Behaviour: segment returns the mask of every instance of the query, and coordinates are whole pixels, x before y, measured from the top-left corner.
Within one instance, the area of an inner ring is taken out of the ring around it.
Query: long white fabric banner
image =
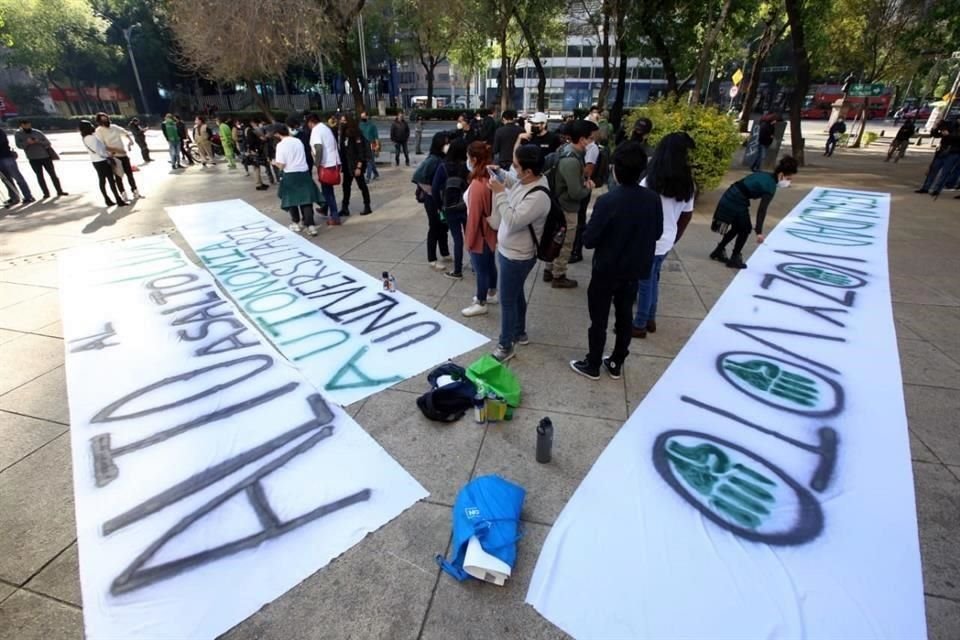
[[[926,632],[911,460],[889,286],[886,244],[890,203],[888,194],[816,188],[778,225],[725,292],[679,355],[604,451],[555,523],[538,561],[526,601],[561,628],[577,638],[690,639],[922,639]]]
[[[82,593],[87,638],[212,638],[234,626],[427,495],[425,490],[335,403],[329,402],[264,341],[221,294],[210,274],[190,263],[170,239],[164,236],[69,251],[61,259],[62,299]]]
[[[168,213],[189,244],[238,305],[280,351],[331,399],[344,405],[354,402],[447,360],[485,344],[488,339],[400,292],[385,292],[381,282],[277,223],[240,199],[168,208]]]

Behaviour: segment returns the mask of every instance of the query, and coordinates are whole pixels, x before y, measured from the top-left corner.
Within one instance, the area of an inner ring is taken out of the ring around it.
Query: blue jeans
[[[941,156],[935,158],[930,168],[923,184],[922,188],[936,194],[940,192],[948,178],[957,167],[960,162],[960,154],[953,153]]]
[[[525,299],[524,286],[527,277],[535,266],[537,261],[536,257],[523,260],[512,260],[497,251],[497,258],[499,270],[501,317],[501,333],[499,339],[499,345],[506,349],[511,349],[517,337],[526,333],[525,323],[527,304]]]
[[[173,140],[168,141],[169,148],[170,162],[173,167],[178,167],[180,164],[179,157],[180,159],[180,144],[179,140],[173,141]]]
[[[366,179],[368,183],[372,178],[377,177],[381,177],[376,167],[376,159],[375,157],[367,163],[366,172]]]
[[[483,253],[470,253],[471,262],[476,275],[476,296],[478,301],[483,303],[486,302],[487,296],[489,291],[497,289],[497,271],[495,254],[484,241],[483,248]]]
[[[321,191],[325,201],[325,205],[329,217],[334,220],[338,220],[340,219],[335,192],[333,185],[323,184],[321,182]]]
[[[634,320],[634,327],[645,329],[648,322],[656,319],[660,274],[662,265],[666,254],[654,256],[649,278],[639,281],[637,300],[637,307]]]
[[[751,168],[752,171],[755,172],[762,170],[762,166],[768,151],[768,147],[760,145],[758,145],[757,152]]]
[[[0,172],[12,182],[15,181],[21,193],[23,199],[31,199],[32,197],[29,187],[23,176],[19,170],[16,159],[12,158],[4,158],[0,159]],[[15,194],[11,193],[11,200]]]
[[[446,220],[453,242],[454,267],[453,271],[458,274],[462,273],[463,259],[464,234],[467,217],[467,212],[445,213]]]

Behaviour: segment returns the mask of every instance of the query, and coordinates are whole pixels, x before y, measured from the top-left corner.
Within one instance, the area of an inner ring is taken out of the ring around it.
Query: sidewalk
[[[360,424],[432,494],[225,635],[230,640],[273,638],[558,638],[564,635],[523,602],[535,561],[551,524],[601,451],[679,351],[735,274],[706,257],[716,241],[708,226],[720,189],[702,196],[686,235],[664,266],[657,334],[634,342],[623,380],[590,383],[568,371],[567,360],[582,357],[587,346],[589,258],[569,270],[582,285],[573,291],[555,290],[541,282],[539,267],[530,278],[529,344],[509,363],[524,385],[524,402],[512,422],[480,427],[467,419],[449,426],[425,421],[413,400],[426,389],[425,379],[411,379],[348,408]],[[274,191],[255,192],[252,179],[221,165],[172,175],[157,161],[136,175],[146,198],[119,216],[98,214],[99,195],[71,195],[57,204],[35,205],[16,215],[0,215],[0,398],[0,640],[74,638],[82,636],[62,336],[59,319],[57,253],[72,246],[168,232],[184,247],[162,208],[169,205],[241,197],[277,220],[285,220]],[[770,227],[815,185],[887,191],[893,196],[889,246],[894,306],[910,429],[930,640],[955,640],[960,621],[960,306],[960,202],[947,193],[937,201],[913,193],[931,156],[913,150],[897,165],[883,163],[884,145],[823,159],[809,139],[811,164],[773,201],[768,218]],[[473,275],[457,283],[426,267],[426,219],[409,182],[413,168],[385,168],[371,186],[374,214],[321,232],[317,244],[374,275],[390,270],[402,291],[495,339],[499,329],[499,311],[468,320],[458,314],[473,296]],[[529,490],[515,576],[503,589],[475,582],[461,584],[440,573],[432,558],[449,552],[451,506],[459,488],[473,476],[498,472]],[[556,429],[553,463],[540,466],[534,460],[535,426],[543,415],[551,416]],[[92,169],[85,162],[61,163],[65,188],[72,194],[90,193]],[[486,347],[457,359],[462,364],[487,351]],[[742,175],[740,170],[728,172],[727,184]]]

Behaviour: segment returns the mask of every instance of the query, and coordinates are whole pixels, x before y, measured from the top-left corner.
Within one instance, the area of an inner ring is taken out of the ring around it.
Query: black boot
[[[741,253],[734,253],[726,262],[727,267],[737,269],[747,269],[747,264],[743,261]]]
[[[371,207],[369,203],[365,203],[363,211],[359,214],[362,215],[368,215],[372,213],[372,211]]]
[[[718,245],[710,255],[709,254],[710,259],[723,262],[727,262],[728,258],[724,246]]]

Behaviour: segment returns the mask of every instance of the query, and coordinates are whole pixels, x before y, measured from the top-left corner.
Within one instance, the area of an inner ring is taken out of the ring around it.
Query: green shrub
[[[864,132],[863,141],[863,146],[868,147],[872,143],[876,141],[880,137],[877,133],[872,131]]]
[[[666,134],[682,131],[690,135],[697,144],[691,155],[694,177],[700,192],[711,190],[718,186],[731,163],[733,154],[740,145],[741,139],[735,122],[716,107],[699,105],[690,105],[672,98],[666,98],[634,109],[624,121],[626,130],[631,131],[634,124],[640,117],[649,118],[653,123],[653,130],[648,140],[651,145],[656,145]]]

